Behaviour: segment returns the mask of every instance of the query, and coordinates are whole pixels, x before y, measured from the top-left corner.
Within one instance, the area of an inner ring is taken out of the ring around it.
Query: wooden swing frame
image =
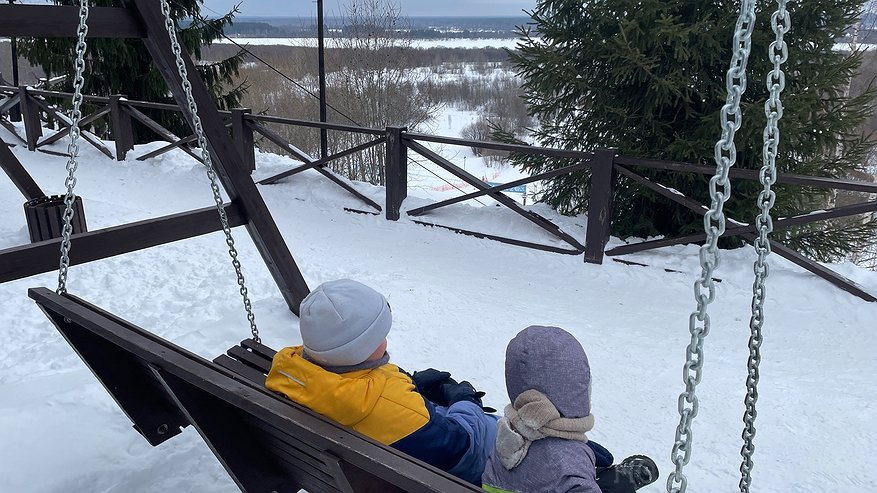
[[[132,421],[136,430],[154,447],[193,425],[240,489],[248,493],[292,493],[306,487],[311,493],[444,492],[481,491],[475,486],[344,427],[267,390],[263,384],[273,351],[249,339],[211,362],[69,294],[58,294],[47,288],[34,288],[28,292]],[[250,177],[241,155],[231,142],[217,108],[188,54],[182,53],[213,162],[230,202],[224,205],[231,226],[245,226],[292,312],[298,314],[299,303],[310,292],[268,209]],[[220,230],[221,224],[213,207],[72,235],[71,266]],[[158,1],[150,0],[122,0],[123,7],[92,7],[89,18],[89,37],[141,38],[181,108],[186,106],[186,98]],[[0,36],[73,37],[78,27],[78,8],[69,6],[0,5]],[[24,277],[57,265],[60,238],[8,251],[2,276]],[[43,193],[4,144],[0,143],[0,155],[5,169],[21,192],[37,197]],[[194,128],[191,114],[183,113]]]

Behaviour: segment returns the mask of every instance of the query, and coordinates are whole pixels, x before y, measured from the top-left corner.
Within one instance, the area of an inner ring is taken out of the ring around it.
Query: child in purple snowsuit
[[[586,433],[592,429],[595,421],[590,408],[590,368],[584,349],[572,335],[562,329],[554,327],[530,326],[510,341],[506,352],[505,375],[508,394],[512,404],[506,406],[504,416],[498,423],[496,445],[482,477],[484,490],[495,493],[531,493],[554,492],[589,493],[631,492],[657,479],[657,469],[652,460],[642,456],[630,457],[618,466],[612,466],[612,456],[605,449],[587,439]]]

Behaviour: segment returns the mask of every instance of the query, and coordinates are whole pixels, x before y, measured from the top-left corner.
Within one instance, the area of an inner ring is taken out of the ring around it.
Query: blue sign
[[[504,189],[503,192],[508,192],[526,194],[526,184],[516,186]],[[487,184],[492,187],[503,185],[502,183],[496,182],[489,182],[488,180]]]

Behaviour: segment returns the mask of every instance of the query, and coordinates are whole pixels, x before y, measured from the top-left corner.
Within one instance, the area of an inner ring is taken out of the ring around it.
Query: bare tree
[[[327,99],[350,119],[363,126],[379,128],[396,125],[406,126],[412,131],[432,119],[439,106],[427,91],[418,90],[431,77],[428,68],[418,69],[411,53],[412,47],[407,24],[397,0],[352,0],[344,11],[342,32],[333,41],[338,49],[331,51],[333,56],[327,63],[332,71],[328,75]],[[384,152],[380,146],[333,163],[333,169],[353,179],[384,185]],[[330,144],[336,152],[363,142],[363,136],[336,133],[330,136]]]

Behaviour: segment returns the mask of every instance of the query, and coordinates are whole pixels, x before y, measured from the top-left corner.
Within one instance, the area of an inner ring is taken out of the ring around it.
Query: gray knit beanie
[[[302,302],[300,308],[300,328],[304,349],[308,356],[316,362],[328,366],[346,366],[359,364],[367,359],[380,345],[388,334],[392,324],[392,317],[388,303],[384,296],[364,284],[348,279],[342,279],[324,283],[313,290]]]
[[[510,400],[513,404],[518,396],[526,390],[534,389],[547,396],[564,418],[578,418],[590,415],[590,392],[591,378],[588,360],[584,350],[576,338],[564,330],[556,327],[531,326],[518,333],[510,342],[506,350],[505,371],[506,384]]]

